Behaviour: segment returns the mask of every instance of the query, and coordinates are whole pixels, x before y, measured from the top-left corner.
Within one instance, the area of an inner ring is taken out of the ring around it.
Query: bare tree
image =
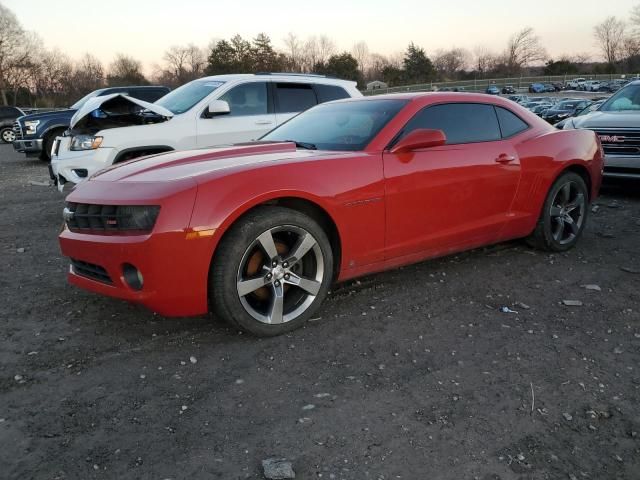
[[[34,72],[34,88],[37,96],[48,106],[52,106],[61,105],[69,102],[73,85],[73,65],[70,58],[55,48],[54,50],[42,50],[36,60]]]
[[[337,50],[335,44],[329,37],[325,35],[321,35],[317,41],[317,45],[319,61],[325,63],[331,56],[335,54]]]
[[[481,45],[474,48],[474,69],[483,75],[490,71],[494,67],[496,55],[484,46]]]
[[[535,62],[544,60],[548,57],[545,50],[542,46],[539,38],[531,27],[527,27],[516,33],[509,39],[505,53],[505,62],[508,69],[511,73],[517,72]]]
[[[168,83],[174,86],[180,85],[200,77],[203,75],[206,64],[205,54],[200,48],[193,44],[183,46],[172,46],[163,54],[164,67],[161,68],[161,77]]]
[[[141,62],[133,58],[123,54],[117,54],[116,58],[110,65],[107,80],[108,84],[112,86],[135,85],[143,85],[148,83],[142,72],[142,66]]]
[[[80,96],[104,86],[105,80],[105,74],[103,65],[97,58],[88,53],[86,53],[75,65],[73,76],[73,87],[77,94]]]
[[[357,60],[360,71],[364,73],[368,65],[369,59],[369,49],[367,45],[364,41],[359,41],[353,45],[352,49],[352,53],[353,57]]]
[[[368,67],[365,73],[365,80],[368,81],[375,80],[379,80],[383,78],[383,72],[386,67],[390,65],[388,58],[383,55],[377,53],[373,53],[369,55],[369,62]]]
[[[621,57],[624,40],[625,25],[623,21],[619,20],[615,16],[610,16],[601,23],[594,27],[594,36],[604,59],[611,65],[616,64]]]
[[[299,72],[302,71],[304,60],[304,48],[302,43],[295,33],[289,32],[283,40],[286,48],[286,53],[289,69],[295,72]]]
[[[433,59],[434,68],[439,72],[442,77],[450,79],[454,78],[458,72],[465,70],[471,62],[471,55],[467,50],[460,48],[453,48],[449,50],[439,50],[436,54]]]
[[[630,15],[630,21],[629,19],[630,24],[634,27],[636,36],[640,35],[640,3],[633,6]]]
[[[8,105],[7,92],[11,90],[15,91],[17,79],[22,77],[26,69],[32,68],[33,62],[33,51],[29,48],[34,37],[29,35],[23,28],[11,10],[0,4],[0,95],[3,105]]]

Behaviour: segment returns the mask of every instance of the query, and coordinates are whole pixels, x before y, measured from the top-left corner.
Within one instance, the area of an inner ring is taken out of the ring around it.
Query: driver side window
[[[227,102],[230,107],[230,116],[240,116],[263,115],[268,114],[267,85],[265,82],[255,82],[242,84],[235,87],[220,97],[219,99]]]
[[[501,140],[501,132],[493,106],[485,104],[461,103],[451,103],[430,106],[426,107],[415,115],[406,125],[403,132],[403,137],[415,129],[431,129],[442,130],[445,134],[448,144],[459,144],[492,141]]]

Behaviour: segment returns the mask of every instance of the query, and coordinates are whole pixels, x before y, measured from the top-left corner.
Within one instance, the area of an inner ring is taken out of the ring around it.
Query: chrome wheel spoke
[[[580,193],[578,194],[577,194],[575,199],[565,207],[565,210],[569,213],[577,209],[581,211],[584,203],[584,195]]]
[[[285,282],[297,286],[313,296],[317,295],[319,291],[321,286],[321,282],[301,277],[290,272],[288,278],[285,277]]]
[[[561,207],[554,205],[553,204],[550,210],[550,215],[555,218],[561,216]]]
[[[237,283],[237,288],[238,294],[242,297],[247,295],[269,284],[271,282],[265,277],[260,277],[247,280],[242,280]]]
[[[566,183],[560,190],[561,197],[560,201],[562,205],[566,205],[569,201],[570,200],[571,188],[571,183]]]
[[[284,289],[281,283],[278,285],[273,284],[273,298],[268,317],[269,323],[274,324],[278,324],[283,323],[284,315],[283,316],[284,308]]]
[[[278,254],[273,237],[272,232],[269,230],[260,235],[257,239],[263,249],[269,258],[270,260],[276,258]]]
[[[317,243],[314,237],[310,233],[305,233],[305,235],[300,239],[296,245],[292,250],[289,255],[287,259],[287,263],[292,266],[305,256],[305,254]]]

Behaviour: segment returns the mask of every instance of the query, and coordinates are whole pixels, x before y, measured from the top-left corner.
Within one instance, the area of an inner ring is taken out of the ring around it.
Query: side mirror
[[[205,115],[207,118],[211,118],[220,115],[230,114],[230,107],[227,101],[220,100],[212,100],[208,105]]]
[[[403,153],[426,148],[441,146],[446,144],[446,136],[442,130],[422,129],[415,129],[404,137],[395,145],[390,150],[391,153]]]

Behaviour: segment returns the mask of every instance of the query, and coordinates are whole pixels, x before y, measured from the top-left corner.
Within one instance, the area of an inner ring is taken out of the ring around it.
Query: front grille
[[[72,231],[79,231],[87,233],[116,233],[126,231],[148,232],[152,230],[159,212],[159,206],[134,206],[112,205],[103,205],[68,202],[63,214],[68,228]]]
[[[81,276],[85,277],[104,283],[109,284],[113,283],[109,275],[105,269],[101,266],[78,260],[72,258],[71,261],[74,273]]]
[[[605,155],[640,156],[640,130],[629,130],[597,129],[596,133],[599,137],[602,144]]]
[[[13,127],[12,129],[16,140],[21,140],[23,137],[21,126],[18,120],[13,123]]]

